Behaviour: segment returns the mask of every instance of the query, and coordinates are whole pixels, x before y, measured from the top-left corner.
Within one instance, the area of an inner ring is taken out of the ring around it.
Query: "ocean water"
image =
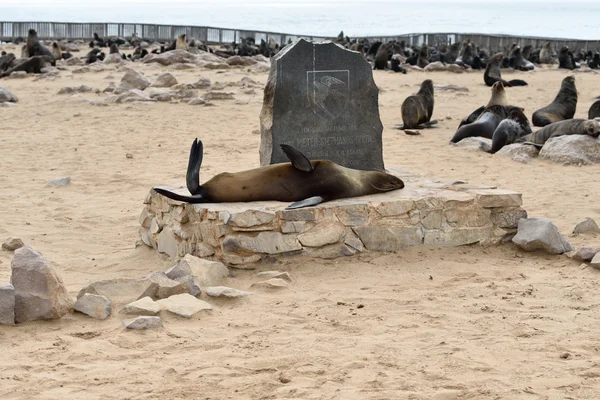
[[[88,1],[58,0],[0,0],[0,21],[107,22],[128,22],[206,26],[330,37],[335,36],[342,30],[348,36],[388,36],[406,33],[432,33],[436,32],[504,34],[596,40],[600,40],[600,1],[584,0],[520,0],[478,0],[445,1],[441,0],[408,1],[396,0],[261,0],[251,1],[229,0],[212,1],[200,0],[167,1],[161,0],[100,0]]]

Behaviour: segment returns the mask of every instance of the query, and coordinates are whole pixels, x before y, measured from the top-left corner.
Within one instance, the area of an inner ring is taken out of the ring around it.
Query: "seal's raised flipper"
[[[203,146],[202,142],[196,138],[193,143],[190,152],[188,167],[186,175],[186,183],[188,191],[193,195],[197,195],[200,191],[200,183],[199,170],[202,163],[203,157]]]
[[[170,199],[184,202],[194,204],[201,203],[205,203],[209,202],[207,198],[201,194],[198,194],[190,196],[179,194],[171,191],[165,188],[158,187],[154,187],[153,190],[162,195]]]
[[[308,172],[312,172],[314,168],[313,167],[309,159],[302,153],[298,150],[290,146],[285,144],[281,144],[280,146],[295,168],[301,171]]]
[[[426,122],[422,125],[426,128],[430,128],[433,127],[433,126],[438,124],[438,121],[436,120],[433,120]]]
[[[286,208],[287,210],[313,206],[317,205],[323,202],[324,198],[320,196],[315,196],[296,202],[293,203],[287,207]]]

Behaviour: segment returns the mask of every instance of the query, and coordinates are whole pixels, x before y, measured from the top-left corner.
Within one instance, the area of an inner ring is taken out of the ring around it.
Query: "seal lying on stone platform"
[[[256,201],[272,201],[295,202],[286,208],[293,209],[316,205],[328,201],[339,199],[386,192],[404,188],[404,183],[399,177],[380,171],[365,171],[346,168],[327,160],[317,160],[311,161],[301,152],[289,145],[280,146],[291,162],[271,165],[235,173],[220,173],[201,186],[199,180],[199,171],[203,157],[203,143],[196,138],[191,148],[186,178],[187,189],[192,195],[182,195],[163,187],[153,187],[156,192],[171,199],[191,203],[245,202]]]

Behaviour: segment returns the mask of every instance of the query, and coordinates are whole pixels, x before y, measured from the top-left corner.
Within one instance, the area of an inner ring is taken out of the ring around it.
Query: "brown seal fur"
[[[429,63],[428,58],[428,46],[425,44],[423,44],[420,50],[420,52],[417,61],[417,66],[421,68],[425,68]]]
[[[36,31],[31,28],[28,32],[28,36],[26,45],[27,47],[27,53],[29,57],[38,56],[48,56],[53,57],[53,53],[39,42]]]
[[[434,105],[434,90],[432,80],[428,79],[422,82],[420,89],[417,94],[408,97],[402,102],[401,110],[404,129],[414,129],[425,123],[430,122],[432,116]]]
[[[524,110],[519,107],[509,106],[493,105],[484,109],[474,122],[460,125],[450,143],[457,143],[468,137],[482,137],[492,139],[495,132],[500,122],[507,118],[511,115],[511,110],[515,108],[522,111]]]
[[[41,69],[44,68],[46,63],[48,63],[55,67],[56,61],[53,56],[34,56],[21,63],[15,67],[8,70],[0,74],[0,78],[10,75],[13,72],[24,71],[28,73],[41,73]]]
[[[504,53],[497,53],[490,58],[486,66],[486,69],[484,73],[484,81],[487,86],[492,86],[495,82],[500,81],[503,83],[504,87],[523,86],[527,86],[527,83],[525,81],[517,79],[509,81],[506,81],[501,78],[501,65],[503,60],[505,56]]]
[[[186,34],[181,34],[177,39],[175,46],[175,49],[178,50],[188,50],[189,52],[189,47],[187,43],[186,42]]]
[[[199,171],[202,162],[203,152],[202,142],[197,139],[192,144],[186,177],[187,188],[191,195],[182,195],[167,188],[155,187],[155,191],[171,199],[192,203],[270,201],[295,202],[287,208],[299,208],[337,199],[380,193],[404,188],[404,182],[396,176],[379,171],[365,171],[346,168],[327,160],[309,160],[299,151],[290,146],[282,145],[282,149],[291,161],[290,163],[281,163],[235,173],[220,173],[200,186]]]
[[[109,54],[120,54],[119,48],[118,47],[116,43],[112,43],[110,47],[110,51]]]
[[[597,102],[593,103],[588,112],[588,117],[589,119],[600,118],[600,101],[595,101]]]
[[[62,50],[60,46],[57,42],[52,42],[52,50],[51,50],[53,57],[57,60],[63,59],[62,58]]]
[[[379,69],[383,70],[387,69],[388,65],[388,60],[389,54],[388,50],[389,48],[387,44],[382,44],[377,51],[374,62],[374,69]]]
[[[537,131],[520,138],[515,142],[532,144],[541,147],[551,138],[568,135],[588,135],[594,137],[598,137],[600,134],[600,123],[594,120],[580,119],[570,119],[552,123],[544,127]]]
[[[564,78],[561,84],[561,87],[557,95],[551,104],[534,112],[532,116],[532,121],[534,126],[543,127],[552,123],[568,119],[572,119],[575,114],[578,96],[575,84],[575,77],[571,75]]]
[[[541,64],[548,64],[552,63],[552,55],[551,46],[549,41],[546,41],[541,50],[539,56],[539,60]]]
[[[489,107],[493,105],[497,105],[508,106],[508,101],[506,91],[502,82],[498,81],[492,85],[492,89],[491,90],[492,94],[490,99],[486,107]]]

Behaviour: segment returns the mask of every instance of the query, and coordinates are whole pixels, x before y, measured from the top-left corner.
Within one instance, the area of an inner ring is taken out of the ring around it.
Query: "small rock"
[[[16,72],[12,72],[10,75],[6,76],[6,79],[19,79],[27,77],[27,72],[23,71],[14,71]]]
[[[223,286],[218,286],[216,287],[209,287],[205,289],[205,293],[209,296],[214,297],[226,297],[230,298],[245,297],[251,294],[250,292],[243,291]]]
[[[149,297],[147,296],[128,304],[119,312],[125,314],[132,314],[146,316],[154,316],[160,312],[160,305]]]
[[[58,178],[53,180],[49,182],[48,186],[55,187],[62,187],[66,186],[71,182],[71,178],[69,177],[65,177],[63,178]]]
[[[184,276],[176,278],[175,281],[180,282],[189,294],[195,297],[199,296],[202,292],[200,283],[197,277],[192,275],[187,275],[189,276]]]
[[[72,307],[72,301],[62,279],[50,263],[38,252],[27,245],[16,250],[11,265],[11,282],[15,290],[15,319],[17,323],[41,319],[55,319],[60,318],[69,312]]]
[[[79,298],[88,293],[106,296],[110,300],[113,305],[121,305],[129,303],[142,297],[141,295],[154,285],[149,279],[123,279],[116,279],[99,281],[92,283],[80,290],[77,296]]]
[[[512,241],[523,250],[527,251],[544,250],[550,254],[562,254],[573,250],[572,246],[564,238],[549,218],[529,218],[519,220],[517,234],[513,237]]]
[[[573,233],[575,234],[596,233],[600,233],[600,228],[594,220],[590,218],[586,218],[586,219],[578,224],[577,225],[574,229]]]
[[[129,153],[126,153],[126,158],[129,159],[133,159],[133,154]]]
[[[566,352],[564,354],[563,352],[560,356],[561,359],[569,359],[571,357],[570,353]]]
[[[596,269],[600,269],[600,253],[596,253],[590,262],[590,266],[591,266]]]
[[[75,310],[94,318],[104,320],[110,315],[111,311],[111,305],[110,301],[107,297],[99,295],[89,294],[85,294],[78,299],[74,306]]]
[[[535,146],[516,143],[502,147],[496,154],[510,157],[514,161],[525,163],[530,162],[532,158],[537,157],[539,153],[539,151]]]
[[[171,296],[187,292],[187,288],[181,283],[171,279],[163,272],[155,272],[145,278],[153,283],[140,297],[144,297],[148,296],[155,300],[158,299],[164,299]]]
[[[188,105],[205,105],[206,103],[206,101],[204,99],[200,98],[193,98],[188,101]]]
[[[211,310],[212,306],[208,303],[193,296],[187,293],[172,296],[166,299],[157,300],[161,310],[166,310],[170,312],[183,317],[190,318],[195,314],[203,310]]]
[[[205,78],[199,78],[199,79],[196,83],[192,84],[193,88],[198,89],[205,89],[211,87],[211,82],[209,79]]]
[[[2,245],[2,249],[10,251],[14,251],[24,246],[24,245],[23,241],[19,238],[9,237]]]
[[[279,381],[282,383],[286,384],[290,382],[291,382],[291,378],[287,376],[282,373],[281,373],[279,377]]]
[[[492,142],[491,139],[480,137],[468,137],[452,145],[459,147],[465,148],[471,150],[478,150],[487,151],[491,150],[491,146]]]
[[[14,311],[15,307],[15,290],[12,284],[0,284],[0,325],[15,325],[15,315]]]
[[[451,84],[437,84],[433,86],[435,90],[450,91],[469,92],[469,90],[467,87]],[[427,70],[427,67],[424,69]]]
[[[152,329],[159,328],[163,326],[162,321],[160,317],[150,316],[143,316],[133,319],[129,319],[121,321],[127,329],[135,329],[139,330]]]
[[[81,86],[65,87],[61,88],[58,93],[59,95],[62,94],[66,94],[81,93],[90,92],[94,89],[93,88],[87,85],[79,85]]]
[[[283,279],[277,278],[273,278],[266,281],[265,281],[254,283],[250,286],[253,287],[263,289],[273,290],[277,290],[284,289],[289,287],[289,283]]]
[[[171,279],[176,279],[183,276],[192,275],[198,278],[198,280],[201,286],[217,286],[223,279],[229,275],[229,271],[226,266],[219,262],[215,262],[198,258],[189,254],[186,254],[183,259],[181,259],[177,265],[166,271],[166,275]]]
[[[163,87],[168,88],[178,84],[178,83],[175,77],[170,73],[166,72],[157,77],[156,81],[150,86],[155,87]]]
[[[233,93],[224,92],[210,91],[209,91],[202,97],[206,100],[230,100],[234,99]]]
[[[272,271],[264,271],[256,274],[257,278],[258,277],[269,279],[274,278],[283,279],[291,283],[292,279],[289,273],[288,272]]]
[[[8,102],[12,102],[14,103],[18,101],[17,97],[12,93],[6,89],[2,87],[0,87],[0,103]]]
[[[575,260],[578,261],[588,262],[592,260],[596,254],[600,252],[600,248],[584,247],[580,249],[571,257]]]
[[[121,81],[119,87],[125,90],[137,89],[141,91],[145,89],[151,85],[150,81],[144,76],[140,73],[130,68],[125,68],[126,72]]]

